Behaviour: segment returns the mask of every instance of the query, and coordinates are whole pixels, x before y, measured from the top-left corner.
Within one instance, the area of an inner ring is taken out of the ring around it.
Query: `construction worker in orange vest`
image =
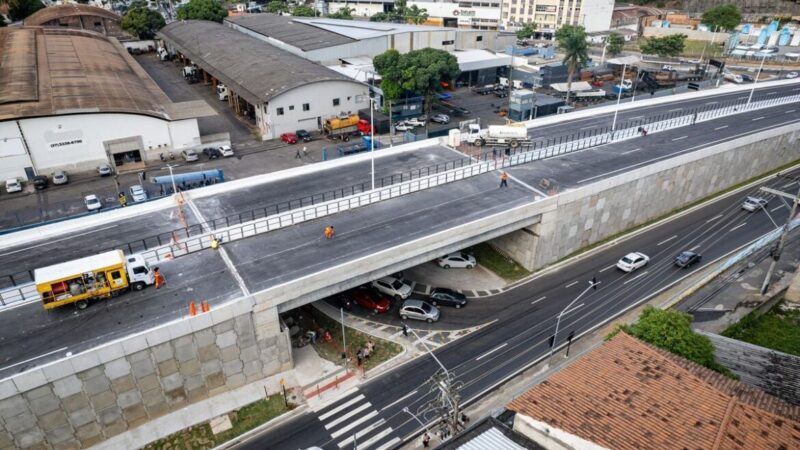
[[[500,188],[506,187],[508,186],[507,182],[508,178],[508,176],[507,172],[503,171],[500,178],[501,180],[500,184]]]
[[[333,226],[329,226],[325,228],[324,233],[324,234],[327,239],[331,239],[334,235],[334,228]]]
[[[158,266],[153,269],[154,271],[155,285],[156,289],[159,289],[161,285],[165,285],[166,281],[164,277],[160,272]]]

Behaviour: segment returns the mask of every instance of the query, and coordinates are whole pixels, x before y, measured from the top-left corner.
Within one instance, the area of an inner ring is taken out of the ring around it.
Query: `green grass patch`
[[[210,449],[222,444],[294,408],[291,403],[287,408],[282,394],[275,394],[265,399],[254,402],[228,414],[232,425],[231,429],[216,435],[212,433],[210,425],[206,423],[201,424],[182,430],[167,437],[151,443],[145,446],[144,450],[170,450],[174,449],[199,450]]]
[[[724,48],[719,41],[712,43],[710,41],[692,40],[686,39],[684,50],[682,53],[683,56],[698,56],[704,55],[704,57],[719,57],[723,56],[723,50]]]
[[[484,242],[468,248],[464,250],[466,253],[471,254],[476,258],[477,263],[493,272],[508,281],[515,281],[529,275],[531,273],[512,259],[507,257],[496,250],[489,244]]]
[[[365,370],[369,370],[401,353],[402,347],[398,344],[371,336],[355,329],[345,326],[347,350],[351,362],[350,368],[355,363],[358,350],[366,346],[367,341],[371,339],[374,344],[374,348],[369,358],[365,363]],[[342,364],[341,356],[343,347],[341,322],[332,319],[325,314],[310,306],[303,311],[311,316],[318,326],[330,332],[332,337],[331,342],[326,342],[322,339],[318,339],[315,348],[320,356],[336,364]]]
[[[739,322],[732,325],[722,332],[724,336],[800,357],[800,310],[783,310],[779,304],[768,312],[759,316],[754,312],[747,315]]]

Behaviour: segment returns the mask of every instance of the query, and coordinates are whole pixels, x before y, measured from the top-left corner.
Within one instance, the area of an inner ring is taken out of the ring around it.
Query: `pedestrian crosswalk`
[[[333,443],[337,445],[339,449],[370,450],[388,450],[401,443],[401,439],[393,434],[393,430],[380,415],[378,410],[356,389],[345,398],[319,411],[318,416],[324,427],[330,434]]]

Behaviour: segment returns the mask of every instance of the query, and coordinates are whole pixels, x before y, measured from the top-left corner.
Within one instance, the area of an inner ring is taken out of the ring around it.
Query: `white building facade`
[[[502,25],[508,29],[517,29],[527,23],[535,23],[537,31],[548,32],[553,32],[564,25],[577,25],[584,26],[587,32],[605,31],[609,29],[614,6],[614,0],[502,0]]]
[[[484,30],[497,30],[500,23],[502,0],[493,0],[475,1],[467,0],[461,1],[415,0],[407,2],[409,6],[415,5],[419,8],[427,10],[429,17],[427,24],[432,25],[457,28]]]

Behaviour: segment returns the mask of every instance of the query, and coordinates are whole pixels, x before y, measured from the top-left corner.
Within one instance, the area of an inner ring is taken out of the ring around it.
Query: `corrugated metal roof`
[[[355,42],[355,39],[309,25],[300,21],[296,21],[294,17],[271,14],[256,14],[252,15],[227,17],[225,21],[248,29],[256,33],[272,38],[289,45],[305,51],[331,47]]]
[[[64,17],[80,15],[91,16],[95,16],[113,20],[120,21],[121,17],[115,13],[106,9],[94,6],[72,3],[55,5],[41,9],[33,14],[24,19],[24,25],[36,26],[45,24],[48,22]]]
[[[214,22],[202,21],[176,21],[161,29],[159,36],[205,70],[228,86],[239,95],[254,105],[270,101],[274,97],[289,90],[311,83],[336,80],[355,82],[347,77],[325,67],[280,49],[258,39]]]
[[[526,450],[525,448],[515,443],[496,428],[490,428],[457,448],[459,450]]]

